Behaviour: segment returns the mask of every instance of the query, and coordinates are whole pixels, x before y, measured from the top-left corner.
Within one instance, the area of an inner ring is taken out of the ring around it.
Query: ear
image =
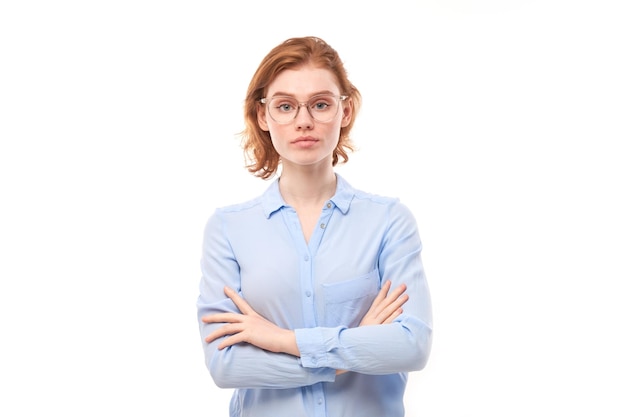
[[[344,103],[342,107],[342,116],[341,127],[345,127],[348,126],[352,119],[353,103],[351,98],[348,98]]]
[[[266,110],[265,106],[260,103],[256,103],[257,117],[257,121],[260,128],[264,131],[269,131],[269,126],[268,128],[266,117],[267,117]]]

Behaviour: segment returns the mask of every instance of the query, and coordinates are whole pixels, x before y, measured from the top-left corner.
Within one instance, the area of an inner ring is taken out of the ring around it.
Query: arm
[[[203,316],[201,319],[203,323],[213,323],[224,324],[205,337],[205,342],[209,343],[222,339],[217,348],[221,350],[239,343],[247,343],[268,351],[276,353],[285,353],[299,357],[300,353],[297,345],[294,331],[281,328],[260,315],[236,292],[227,286],[224,290],[225,295],[232,300],[241,313],[220,313]],[[382,324],[389,324],[402,313],[402,306],[408,299],[408,295],[404,294],[406,286],[402,284],[389,294],[391,282],[387,280],[358,326],[364,326]]]
[[[198,310],[208,367],[218,386],[229,387],[267,387],[284,388],[302,386],[316,382],[334,380],[335,369],[345,369],[364,373],[381,374],[419,369],[426,361],[430,346],[430,306],[420,258],[421,245],[412,216],[406,211],[395,209],[390,217],[388,230],[381,244],[378,266],[382,277],[393,277],[401,283],[387,296],[390,284],[386,283],[357,328],[350,329],[346,327],[301,329],[293,331],[281,329],[244,306],[243,301],[235,292],[228,292],[228,297],[223,296],[224,287],[239,288],[238,267],[224,234],[215,221],[207,230],[203,261],[203,276]],[[217,308],[202,307],[203,293],[210,293],[218,302]],[[384,323],[389,326],[371,326]],[[203,285],[211,290],[203,291]]]
[[[432,317],[429,291],[421,260],[421,242],[415,221],[411,213],[404,205],[397,203],[390,207],[386,230],[380,246],[378,265],[381,280],[390,280],[399,285],[405,284],[409,298],[403,308],[403,312],[392,324],[383,326],[362,326],[354,328],[348,328],[344,326],[303,329],[296,329],[296,337],[303,367],[329,367],[368,374],[385,374],[418,370],[425,366],[429,357],[432,337]]]
[[[207,343],[204,339],[219,328],[221,324],[204,322],[201,317],[216,314],[240,314],[239,308],[224,293],[224,288],[229,287],[238,290],[241,282],[238,263],[229,243],[221,213],[217,212],[209,220],[205,228],[202,252],[201,267],[202,274],[197,305],[199,327],[206,364],[216,385],[225,388],[289,388],[310,385],[317,382],[334,380],[336,370],[329,368],[302,368],[299,358],[291,354],[273,352],[261,349],[251,344],[241,343],[218,350],[220,338]]]

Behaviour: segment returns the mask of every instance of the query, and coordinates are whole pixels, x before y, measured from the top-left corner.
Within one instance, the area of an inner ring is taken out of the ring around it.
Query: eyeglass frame
[[[321,121],[315,118],[311,112],[311,109],[309,105],[310,102],[317,97],[325,96],[326,97],[332,97],[338,99],[338,103],[341,103],[349,97],[348,95],[344,95],[326,94],[317,94],[309,98],[308,102],[299,102],[292,96],[284,95],[280,95],[274,96],[270,98],[266,97],[259,99],[260,104],[269,104],[270,101],[276,98],[293,98],[297,104],[297,109],[292,119],[286,122],[280,122],[275,119],[272,115],[268,108],[267,112],[274,121],[279,124],[283,125],[291,123],[296,119],[299,113],[301,107],[306,106],[308,114],[311,118],[319,123],[327,123],[331,121],[337,114],[339,110],[339,106],[338,106],[335,114],[330,119],[325,121]]]

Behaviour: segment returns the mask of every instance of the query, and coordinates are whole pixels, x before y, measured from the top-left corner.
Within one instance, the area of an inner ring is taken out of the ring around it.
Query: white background
[[[262,57],[274,46],[290,36],[318,35],[339,50],[351,77],[365,98],[353,136],[360,149],[340,172],[358,188],[401,198],[416,214],[424,245],[423,257],[434,301],[435,335],[432,357],[425,371],[411,374],[406,400],[408,416],[624,416],[626,387],[624,282],[626,275],[625,213],[626,17],[621,1],[325,1],[6,1],[0,7],[0,416],[131,416],[226,416],[230,391],[215,388],[204,365],[195,314],[203,224],[215,207],[255,196],[268,185],[245,171],[237,134],[242,128],[241,106],[248,82]]]

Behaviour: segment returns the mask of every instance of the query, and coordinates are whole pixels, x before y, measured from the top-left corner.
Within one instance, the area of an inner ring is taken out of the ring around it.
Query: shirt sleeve
[[[323,367],[303,367],[299,358],[291,355],[269,352],[249,344],[237,344],[221,350],[216,349],[221,339],[208,343],[203,339],[222,324],[206,324],[200,319],[205,315],[228,312],[240,313],[232,301],[224,295],[224,287],[228,286],[236,290],[240,289],[240,280],[239,267],[225,232],[222,214],[218,210],[209,219],[205,228],[202,248],[201,267],[202,273],[197,304],[197,316],[206,365],[216,385],[222,388],[291,388],[305,386],[324,381],[333,381],[335,377],[335,369]]]
[[[296,329],[296,339],[301,355],[302,366],[309,368],[323,368],[327,367],[374,375],[413,371],[423,369],[429,358],[432,341],[432,310],[429,290],[421,259],[422,244],[414,217],[405,205],[398,202],[390,207],[387,230],[382,241],[378,264],[382,281],[391,280],[393,287],[405,282],[409,301],[403,306],[403,313],[393,323],[350,328],[345,326]]]

